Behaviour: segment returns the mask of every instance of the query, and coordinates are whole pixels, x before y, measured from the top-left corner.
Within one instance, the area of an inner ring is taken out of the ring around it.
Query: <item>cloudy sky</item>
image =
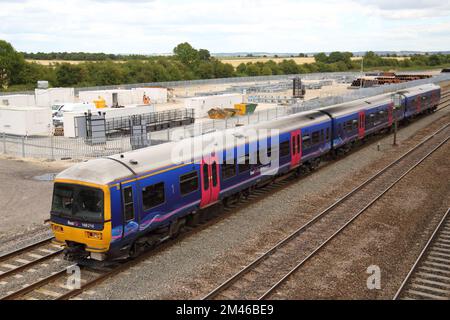
[[[66,0],[0,0],[0,38],[11,42],[17,50],[30,52],[71,51],[122,53],[168,53],[178,43],[187,41],[196,47],[205,48],[213,52],[261,51],[270,52],[308,52],[342,50],[354,51],[377,50],[450,50],[450,1],[440,0],[308,0],[134,0]]]

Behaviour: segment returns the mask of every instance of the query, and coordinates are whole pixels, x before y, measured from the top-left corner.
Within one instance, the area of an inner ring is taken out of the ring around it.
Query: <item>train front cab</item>
[[[111,239],[111,215],[110,192],[108,186],[98,185],[84,182],[68,180],[55,180],[51,213],[51,228],[54,235],[53,243],[65,247],[65,254],[73,258],[85,258],[90,257],[96,260],[104,260],[106,252],[109,250]]]

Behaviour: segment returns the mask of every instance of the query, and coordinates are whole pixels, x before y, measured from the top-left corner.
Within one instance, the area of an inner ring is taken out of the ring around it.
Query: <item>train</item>
[[[440,103],[441,91],[438,85],[428,84],[396,92],[397,102],[390,93],[303,112],[297,113],[274,120],[207,134],[79,163],[55,176],[50,222],[55,244],[62,245],[67,259],[81,261],[108,261],[133,257],[163,241],[177,236],[183,227],[196,225],[206,214],[247,196],[255,190],[289,174],[300,174],[316,169],[324,159],[345,154],[372,135],[390,131],[396,122],[407,122],[421,114],[434,112]],[[230,139],[222,139],[225,134]]]

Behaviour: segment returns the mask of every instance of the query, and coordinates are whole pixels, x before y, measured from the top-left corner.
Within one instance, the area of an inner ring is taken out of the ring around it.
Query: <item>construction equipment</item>
[[[253,114],[255,110],[258,105],[253,103],[242,103],[240,104],[235,104],[234,107],[236,109],[236,113],[241,116],[249,114]]]
[[[237,111],[236,109],[226,108],[225,109],[219,108],[213,108],[209,110],[208,113],[209,118],[214,119],[225,119],[233,117],[236,115]]]

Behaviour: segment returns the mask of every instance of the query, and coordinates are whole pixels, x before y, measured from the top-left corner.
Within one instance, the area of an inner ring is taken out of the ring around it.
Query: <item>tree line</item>
[[[322,72],[338,72],[360,70],[361,62],[352,60],[353,54],[349,52],[333,52],[329,54],[319,53],[314,56],[316,62],[304,64],[297,64],[293,59],[285,59],[278,63],[274,61],[242,63],[235,68],[231,64],[225,63],[214,57],[205,49],[195,49],[188,43],[182,43],[175,47],[172,56],[131,56],[127,59],[119,59],[120,55],[74,53],[73,55],[62,53],[63,56],[75,60],[84,54],[87,61],[76,64],[61,62],[55,63],[48,66],[26,61],[26,57],[30,58],[32,54],[24,54],[16,51],[8,42],[0,40],[0,85],[2,90],[12,91],[34,89],[38,80],[46,80],[54,87],[81,87],[169,81],[222,78],[248,76],[295,74]],[[366,68],[400,68],[446,66],[450,66],[450,55],[437,54],[429,55],[417,55],[401,60],[393,58],[384,58],[368,51],[364,57],[364,64]],[[98,55],[102,58],[94,59]],[[57,53],[54,58],[59,58]]]

